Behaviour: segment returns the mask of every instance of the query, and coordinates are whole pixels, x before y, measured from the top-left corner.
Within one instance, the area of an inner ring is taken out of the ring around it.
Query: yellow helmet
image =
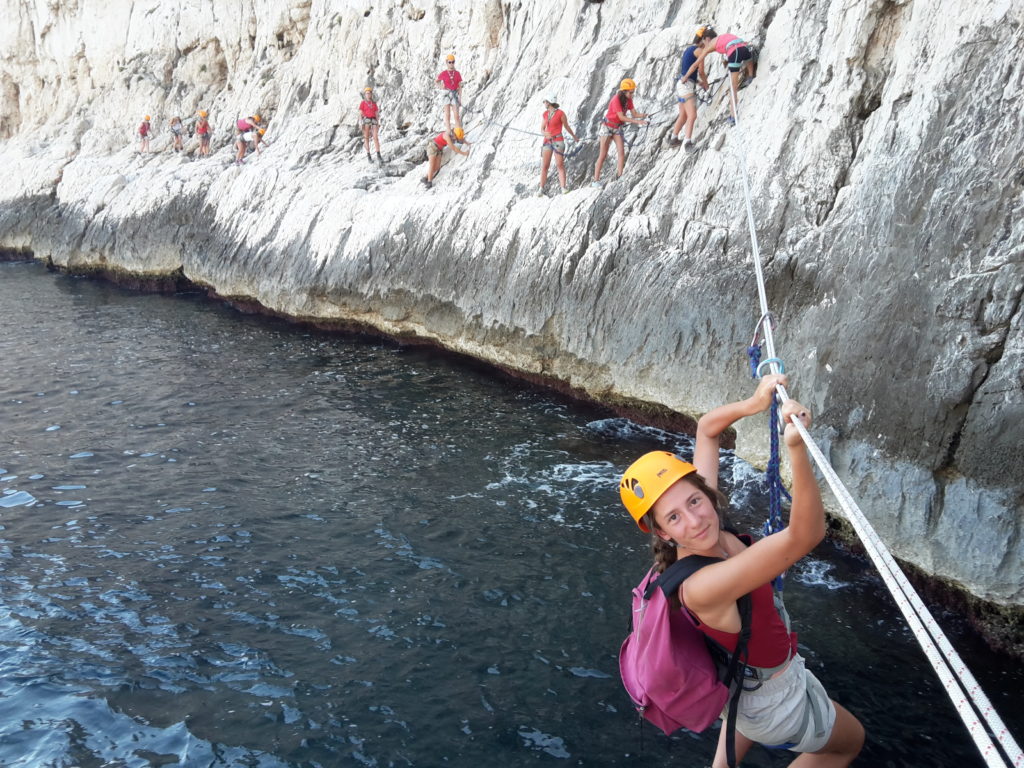
[[[207,111],[203,110],[199,110],[198,113],[199,117],[206,118],[208,115]]]
[[[259,123],[261,119],[260,115],[256,114],[252,116],[252,118],[254,122]]]
[[[449,62],[454,62],[455,58],[454,54],[448,54],[446,57],[446,61]]]
[[[620,83],[619,90],[632,91],[636,89],[636,82],[630,78],[624,78]]]
[[[365,93],[370,92],[371,94],[373,89],[369,86],[365,86],[362,92]]]
[[[151,119],[150,115],[145,115],[144,117],[144,121],[148,121]]]
[[[464,128],[459,127],[454,128],[454,135],[456,139],[461,141],[465,136]]]
[[[265,134],[265,129],[261,129],[263,128],[259,129],[258,128],[258,132],[261,136]]]
[[[711,25],[702,25],[695,30],[695,35],[693,40],[693,44],[697,44],[705,39],[717,37],[717,33]]]
[[[624,473],[619,486],[621,500],[640,529],[646,533],[651,531],[642,521],[643,517],[666,490],[683,477],[696,472],[696,468],[692,464],[683,461],[671,453],[663,451],[654,451],[641,456]]]

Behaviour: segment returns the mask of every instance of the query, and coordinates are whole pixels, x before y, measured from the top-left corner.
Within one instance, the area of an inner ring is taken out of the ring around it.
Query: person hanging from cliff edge
[[[679,114],[670,134],[669,145],[677,148],[683,143],[678,137],[685,124],[685,152],[691,152],[695,150],[692,138],[693,130],[697,115],[697,98],[696,87],[698,83],[706,92],[709,88],[703,60],[697,61],[697,44],[691,44],[684,49],[681,58],[681,66],[676,86]],[[695,71],[692,67],[696,61],[697,65]]]
[[[552,155],[554,155],[562,194],[568,192],[564,162],[565,142],[562,132],[564,128],[575,142],[579,140],[569,125],[565,113],[559,107],[556,96],[549,96],[544,103],[546,108],[542,116],[541,131],[544,137],[541,149],[542,164],[538,196],[543,196]]]
[[[455,68],[455,57],[452,53],[446,56],[446,68],[436,77],[436,82],[442,93],[443,112],[446,129],[449,133],[452,129],[451,116],[454,111],[455,124],[458,128],[462,128],[460,112],[462,90],[461,86],[462,76]]]
[[[469,156],[469,150],[462,150],[459,145],[469,146],[470,142],[466,139],[464,130],[460,127],[456,127],[453,131],[444,131],[428,142],[426,148],[429,163],[427,175],[422,178],[422,183],[429,189],[432,185],[432,181],[440,169],[444,148],[449,146],[453,152],[465,156]]]
[[[725,33],[719,34],[710,25],[703,25],[696,30],[693,42],[698,48],[696,59],[684,75],[684,79],[703,65],[704,58],[715,51],[724,57],[731,77],[731,95],[738,94],[739,89],[756,76],[756,58],[753,47],[735,35]],[[730,95],[731,124],[734,124],[737,117],[732,97]]]
[[[359,106],[364,142],[364,146],[368,159],[372,164],[373,160],[370,151],[370,141],[371,133],[375,145],[378,164],[383,164],[380,147],[379,134],[379,106],[373,96],[372,88],[368,86],[363,89],[362,98]]]
[[[199,139],[199,154],[203,156],[208,156],[210,152],[210,126],[208,120],[208,113],[204,110],[198,110],[197,115],[197,120],[195,126],[195,132]]]
[[[148,152],[150,147],[151,127],[150,121],[151,119],[150,115],[145,115],[143,120],[137,130],[140,141],[139,153],[143,153]]]
[[[261,117],[258,114],[236,120],[236,147],[237,151],[235,164],[242,164],[250,142],[252,142],[254,151],[258,154],[260,150],[261,139],[263,132],[260,128]]]
[[[720,435],[736,421],[769,409],[777,385],[788,383],[785,374],[764,375],[751,398],[715,408],[699,419],[692,465],[663,450],[647,453],[626,469],[619,486],[621,501],[641,531],[650,534],[655,570],[661,573],[678,560],[692,556],[715,559],[686,579],[674,595],[680,610],[687,612],[699,631],[732,654],[738,644],[741,619],[736,600],[750,593],[752,610],[747,651],[746,683],[740,695],[735,730],[735,754],[737,766],[753,744],[800,753],[791,766],[845,768],[855,759],[864,744],[864,727],[849,711],[829,699],[824,687],[806,667],[782,604],[773,593],[772,581],[815,547],[825,535],[824,507],[804,440],[793,422],[798,420],[809,429],[812,416],[803,405],[791,399],[780,407],[792,472],[792,501],[788,527],[755,542],[723,529],[721,517],[726,500],[718,489]],[[727,727],[721,727],[713,768],[725,768]]]
[[[625,124],[647,125],[645,113],[640,113],[635,110],[632,98],[636,89],[636,82],[630,78],[625,78],[620,82],[619,89],[610,102],[599,133],[599,154],[596,162],[592,187],[599,187],[602,168],[608,153],[610,142],[614,139],[617,151],[617,160],[616,179],[622,176],[626,158],[623,132]]]

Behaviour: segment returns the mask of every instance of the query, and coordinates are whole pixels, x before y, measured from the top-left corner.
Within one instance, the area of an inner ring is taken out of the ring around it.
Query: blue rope
[[[751,344],[747,351],[751,369],[751,374],[752,378],[758,378],[758,369],[761,357],[761,349],[760,345]]]
[[[790,503],[791,497],[781,481],[780,460],[778,399],[773,396],[770,408],[769,428],[770,446],[769,460],[765,472],[765,480],[768,486],[769,498],[769,514],[762,527],[762,536],[768,536],[783,530],[784,526],[782,519],[782,501],[783,497]],[[761,346],[753,343],[748,348],[747,352],[751,369],[752,377],[757,378],[761,376]],[[784,574],[780,574],[773,582],[774,589],[780,593],[784,588]]]

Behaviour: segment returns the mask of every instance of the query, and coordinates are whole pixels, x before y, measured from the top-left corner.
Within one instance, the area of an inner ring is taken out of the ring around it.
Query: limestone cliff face
[[[396,335],[416,335],[495,363],[556,379],[602,399],[637,399],[693,414],[750,390],[743,354],[759,315],[740,180],[741,153],[745,152],[779,349],[793,375],[793,392],[819,412],[816,435],[894,553],[1000,604],[1023,604],[1021,502],[1024,491],[1024,341],[1021,300],[1024,289],[1024,46],[1022,5],[1002,0],[723,3],[652,0],[554,3],[537,0],[412,1],[154,0],[0,0],[0,247],[25,248],[70,270],[103,269],[154,276],[177,272],[218,292],[297,317],[357,321]],[[698,22],[708,20],[761,45],[760,75],[741,95],[742,127],[726,128],[723,96],[700,112],[695,156],[666,148],[678,54]],[[572,193],[537,199],[541,101],[554,92],[579,135],[592,137],[619,79],[638,80],[637,108],[654,113],[654,126],[637,134],[624,178],[598,190],[587,187],[597,151],[594,140],[568,161]],[[431,192],[423,190],[424,145],[443,125],[434,79],[447,52],[455,52],[464,83],[471,157],[449,161]],[[212,158],[170,153],[167,121],[208,108],[214,129]],[[373,85],[382,108],[383,170],[367,163],[356,124],[359,89]],[[239,168],[231,164],[233,119],[255,111],[269,120],[268,149]],[[765,453],[762,425],[740,431],[739,452],[756,460]],[[154,116],[153,155],[137,154],[134,131],[145,113]]]

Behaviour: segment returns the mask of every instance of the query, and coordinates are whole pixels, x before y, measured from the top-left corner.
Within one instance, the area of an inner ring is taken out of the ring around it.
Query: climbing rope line
[[[988,766],[995,768],[1008,765],[988,734],[995,737],[1013,768],[1024,768],[1024,754],[974,677],[919,597],[822,452],[801,422],[793,419],[795,426],[904,616]],[[759,324],[769,358],[758,366],[768,365],[774,374],[782,371],[781,362],[776,354],[749,186],[748,171],[736,91],[730,79],[729,90],[730,102],[736,123],[742,183],[762,317]],[[789,399],[786,389],[780,385],[775,389],[783,403]]]
[[[627,151],[631,151],[635,143],[642,143],[646,138],[648,129],[655,124],[650,120],[654,116],[670,110],[673,105],[663,106],[646,115],[646,125],[637,125],[629,123],[623,125],[624,129],[633,129],[630,135],[623,133],[623,137]],[[476,113],[484,125],[483,129],[494,127],[518,133],[527,136],[544,138],[544,134],[540,132],[516,127],[510,123],[504,123],[492,119],[481,110],[464,104],[459,103],[463,113]],[[566,148],[563,152],[552,146],[553,152],[569,159],[580,153],[587,143],[598,140],[600,136],[596,134],[587,136],[581,136],[572,142],[572,148],[569,147],[570,140],[566,139]],[[712,89],[710,98],[713,98],[714,90]],[[713,86],[723,78],[713,82]]]

